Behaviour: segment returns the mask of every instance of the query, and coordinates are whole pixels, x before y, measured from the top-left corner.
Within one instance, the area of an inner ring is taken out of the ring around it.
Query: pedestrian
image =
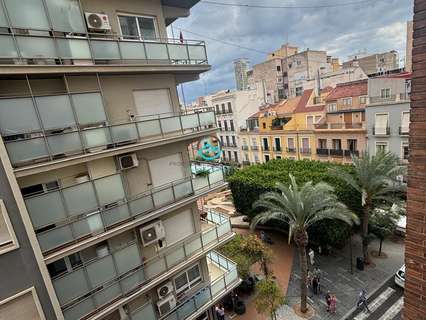
[[[361,306],[361,304],[366,311],[371,312],[368,307],[366,294],[366,290],[364,289],[362,289],[359,294],[358,298],[357,307]]]
[[[327,312],[329,312],[330,311],[331,297],[330,291],[328,289],[326,296],[325,296],[327,307]]]
[[[329,308],[330,312],[334,314],[336,312],[336,308],[337,302],[336,295],[332,294],[334,295],[331,295],[330,300],[330,304]]]
[[[319,277],[316,277],[317,281],[317,291],[320,295],[321,291],[321,282]]]
[[[318,293],[318,278],[314,277],[312,281],[312,284],[314,295],[317,295]]]
[[[306,281],[306,283],[310,293],[310,296],[313,296],[313,290],[312,285],[313,275],[311,271],[309,269]]]
[[[223,305],[219,304],[221,305],[216,306],[216,315],[218,320],[225,320],[225,311]]]
[[[308,254],[310,261],[311,266],[313,267],[314,265],[314,254],[315,256],[313,249],[311,249],[313,248],[309,249]]]

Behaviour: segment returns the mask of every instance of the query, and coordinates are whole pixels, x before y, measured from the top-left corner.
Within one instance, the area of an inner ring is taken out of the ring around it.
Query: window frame
[[[174,277],[173,278],[173,284],[176,294],[178,295],[192,288],[197,284],[201,282],[203,278],[202,275],[202,271],[201,267],[199,263],[197,263],[186,269]],[[199,275],[198,277],[191,281],[189,281],[188,271],[192,269],[197,266],[198,267]],[[185,285],[178,289],[176,286],[176,279],[184,274],[186,275],[186,279],[187,281]]]
[[[380,97],[383,98],[390,98],[391,96],[391,88],[381,88],[380,91]],[[386,92],[386,95],[385,96],[381,93]],[[387,94],[388,93],[390,94]]]
[[[404,161],[407,161],[408,163],[409,157],[409,153],[410,155],[409,148],[409,142],[407,141],[401,141],[401,152],[400,159]],[[405,156],[404,147],[407,147],[408,149],[408,156],[406,159]]]
[[[34,286],[33,285],[32,287],[17,293],[5,299],[0,301],[0,306],[6,304],[23,296],[27,294],[31,294],[35,306],[39,316],[41,320],[46,320],[46,319],[41,303],[37,294],[37,292]]]
[[[363,96],[359,96],[359,103],[362,104],[366,104],[367,102],[367,98],[369,98],[365,95]]]
[[[386,146],[385,148],[385,152],[389,152],[389,143],[386,141],[375,141],[375,155],[377,155],[378,149],[378,145],[382,145]]]
[[[158,42],[159,37],[160,39],[159,33],[159,29],[158,25],[157,16],[154,16],[137,14],[118,12],[116,14],[119,29],[120,33],[120,38],[123,40],[129,41],[133,41]],[[123,34],[120,21],[120,16],[132,17],[136,19],[137,28],[138,34],[138,38],[136,39],[129,39],[124,35]],[[142,38],[140,30],[139,22],[137,18],[148,18],[153,20],[154,21],[154,25],[155,39],[146,39]]]
[[[17,238],[6,207],[4,203],[3,199],[0,199],[0,218],[2,217],[4,221],[6,228],[6,229],[9,233],[10,241],[2,243],[1,245],[5,247],[4,248],[0,247],[0,255],[4,254],[11,251],[18,249],[20,246]]]
[[[342,104],[345,106],[352,106],[353,102],[352,97],[344,97],[346,98],[342,98]]]

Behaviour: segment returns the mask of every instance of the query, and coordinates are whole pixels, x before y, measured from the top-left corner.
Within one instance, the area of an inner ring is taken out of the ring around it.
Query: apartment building
[[[236,90],[240,91],[241,90],[247,90],[248,88],[248,78],[247,73],[249,69],[249,63],[248,59],[242,58],[234,61],[234,70],[236,85]]]
[[[369,78],[360,67],[350,67],[346,68],[341,68],[337,70],[325,73],[320,74],[318,81],[318,75],[315,75],[313,79],[307,80],[303,83],[303,89],[311,89],[318,90],[318,88],[323,89],[329,87],[335,88],[338,84],[356,81],[365,79]]]
[[[366,150],[366,139],[365,110],[368,100],[368,80],[361,80],[352,82],[339,84],[325,97],[326,111],[325,115],[315,126],[315,135],[317,147],[316,152],[318,160],[325,161],[330,161],[342,163],[351,163],[352,159],[352,154],[358,155]]]
[[[269,60],[277,58],[283,58],[296,54],[298,51],[298,47],[289,45],[288,43],[284,44],[280,47],[280,48],[269,54],[267,56],[266,60]]]
[[[214,110],[181,112],[176,88],[178,84],[196,79],[209,68],[204,42],[167,39],[166,26],[177,18],[186,16],[197,1],[137,0],[32,0],[16,1],[2,0],[0,8],[0,134],[1,185],[0,192],[0,265],[2,269],[0,292],[0,318],[22,320],[32,319],[111,320],[213,319],[212,305],[239,284],[235,263],[213,251],[233,237],[228,218],[214,211],[200,212],[196,204],[198,198],[226,186],[222,167],[191,163],[187,149],[190,144],[217,133]]]
[[[343,63],[342,67],[345,68],[358,66],[368,75],[372,75],[377,73],[381,73],[397,69],[399,68],[398,53],[393,50],[391,51],[382,53],[370,54],[372,55],[363,54],[359,56],[355,55],[349,60]]]
[[[368,89],[369,103],[366,112],[366,120],[368,125],[367,132],[368,153],[374,154],[380,150],[391,151],[399,157],[403,163],[407,163],[409,155],[409,147],[408,138],[409,134],[410,112],[411,73],[401,73],[399,74],[393,74],[369,79],[368,84]]]

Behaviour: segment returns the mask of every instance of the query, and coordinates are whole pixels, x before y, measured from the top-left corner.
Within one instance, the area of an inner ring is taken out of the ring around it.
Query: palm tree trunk
[[[306,246],[300,245],[298,247],[299,251],[299,255],[301,272],[300,288],[301,294],[301,312],[304,313],[307,311],[307,263],[306,250]]]
[[[366,264],[370,264],[369,263],[368,242],[368,231],[369,217],[371,205],[370,199],[368,198],[367,197],[363,210],[363,215],[362,236],[362,246],[364,261]]]

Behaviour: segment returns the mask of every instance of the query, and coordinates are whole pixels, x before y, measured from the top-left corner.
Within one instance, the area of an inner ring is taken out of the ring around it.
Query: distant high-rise
[[[236,85],[236,89],[240,91],[243,90],[247,90],[248,86],[248,81],[247,74],[249,67],[249,63],[248,59],[242,58],[234,61],[234,68]]]

